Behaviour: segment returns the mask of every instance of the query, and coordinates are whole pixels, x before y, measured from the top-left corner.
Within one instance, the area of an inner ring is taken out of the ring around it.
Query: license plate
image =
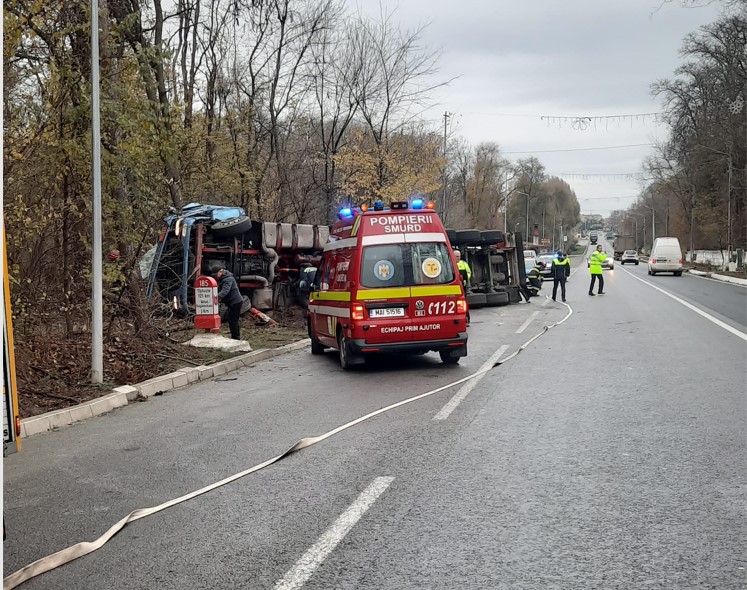
[[[664,258],[659,258],[658,257],[657,262],[667,262],[668,260]]]
[[[390,308],[370,309],[369,314],[371,318],[405,317],[405,309],[400,307],[397,308]]]

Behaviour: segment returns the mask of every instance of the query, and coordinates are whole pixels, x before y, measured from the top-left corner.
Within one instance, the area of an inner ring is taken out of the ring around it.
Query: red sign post
[[[195,286],[195,328],[210,331],[216,334],[220,332],[221,321],[219,312],[218,287],[216,280],[211,277],[201,276],[196,279]]]

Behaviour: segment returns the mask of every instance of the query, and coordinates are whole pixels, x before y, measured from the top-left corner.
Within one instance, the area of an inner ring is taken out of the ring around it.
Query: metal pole
[[[733,239],[732,232],[731,205],[731,194],[732,172],[732,160],[731,155],[729,155],[728,166],[728,198],[727,221],[727,249],[730,263],[731,262],[732,240]]]
[[[529,200],[530,198],[529,193],[526,193],[526,235],[525,240],[527,240],[529,235]]]
[[[102,238],[101,215],[101,166],[100,143],[100,126],[99,67],[99,0],[92,0],[91,11],[91,65],[92,75],[91,79],[92,89],[92,143],[93,215],[92,270],[92,352],[91,381],[95,384],[103,384],[103,315],[102,292]]]
[[[443,114],[444,119],[443,142],[443,156],[445,161],[443,170],[442,183],[442,214],[444,221],[446,216],[446,176],[447,164],[446,160],[447,144],[447,121],[451,114],[447,111]]]

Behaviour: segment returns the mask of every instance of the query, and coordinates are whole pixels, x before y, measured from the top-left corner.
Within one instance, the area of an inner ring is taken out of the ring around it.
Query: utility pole
[[[91,37],[92,135],[93,227],[92,258],[92,351],[91,382],[95,384],[103,384],[103,314],[102,291],[102,255],[101,196],[100,113],[99,80],[99,0],[92,0],[91,9]]]
[[[452,113],[445,111],[443,116],[444,120],[443,139],[443,156],[445,161],[443,170],[442,181],[442,218],[445,219],[446,213],[446,191],[447,149],[447,129],[448,119],[451,117]]]

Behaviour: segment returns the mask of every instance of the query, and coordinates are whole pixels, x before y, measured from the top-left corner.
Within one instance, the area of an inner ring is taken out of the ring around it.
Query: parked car
[[[648,275],[654,275],[661,272],[671,272],[676,276],[681,276],[683,271],[683,259],[682,252],[679,241],[676,237],[661,237],[655,239],[648,262]]]
[[[633,263],[638,266],[639,262],[639,256],[636,250],[625,250],[621,256],[620,263],[623,265],[627,263]]]
[[[613,256],[608,253],[604,251],[601,253],[607,254],[607,257],[603,265],[603,269],[613,270],[614,268],[614,260]],[[590,266],[590,257],[591,256],[587,257],[587,268],[591,267]]]

